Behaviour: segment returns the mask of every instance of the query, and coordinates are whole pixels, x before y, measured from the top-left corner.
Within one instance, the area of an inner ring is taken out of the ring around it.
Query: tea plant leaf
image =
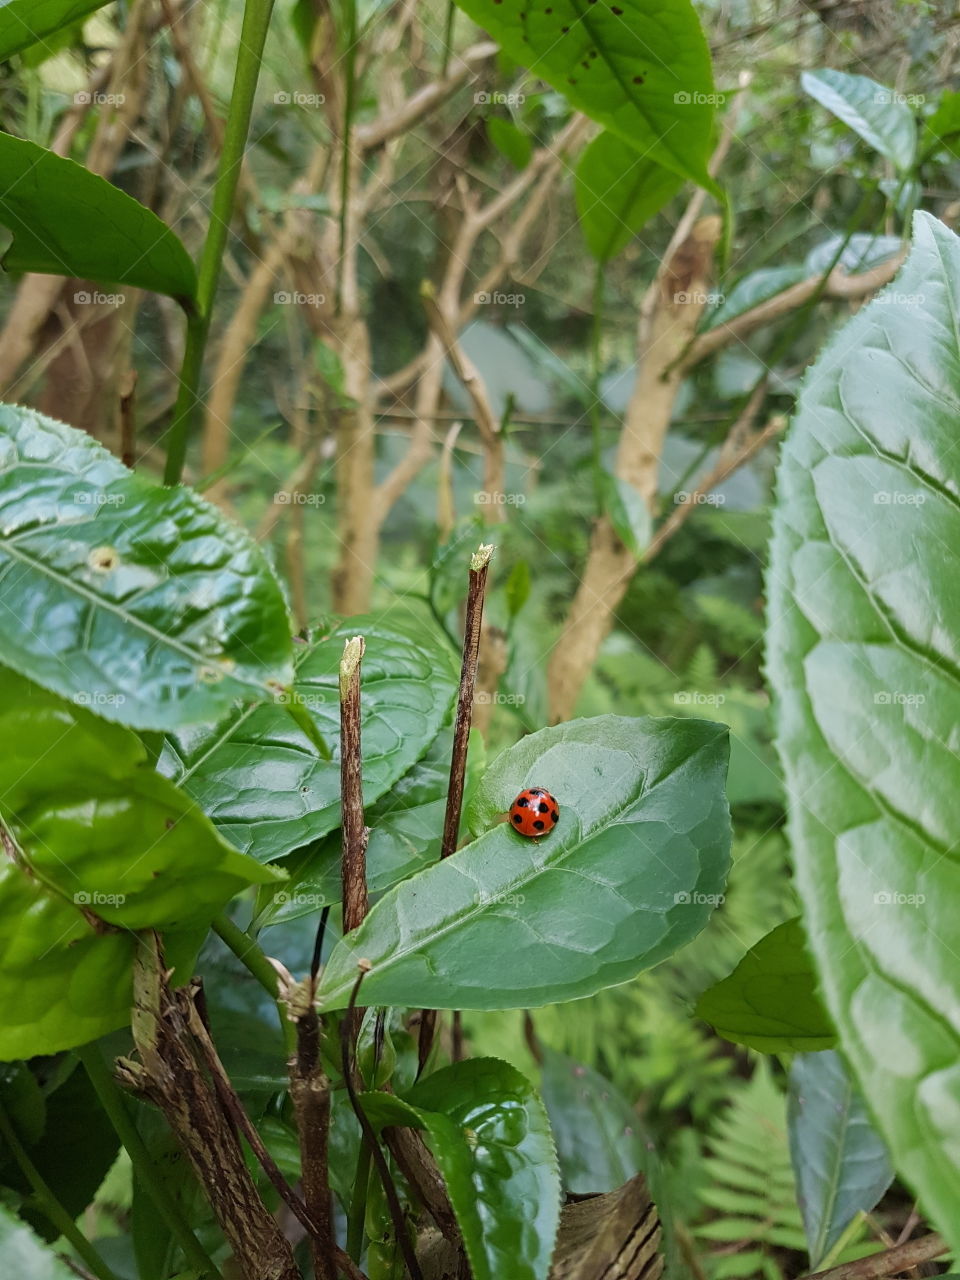
[[[364,983],[364,998],[371,1004],[484,1009],[527,1007],[577,998],[628,979],[667,956],[702,930],[722,890],[729,860],[730,827],[723,788],[728,750],[726,727],[699,720],[637,719],[610,715],[568,723],[531,734],[500,755],[482,778],[466,820],[478,838],[449,858],[401,883],[376,904],[362,925],[337,945],[324,971],[318,998],[326,1009],[345,1006],[355,981],[357,958],[367,957],[373,966]],[[507,809],[522,786],[546,785],[561,805],[559,823],[543,840],[525,840],[503,822]]]
[[[129,285],[172,296],[183,304],[189,304],[196,293],[196,270],[180,239],[154,213],[99,175],[34,143],[0,132],[0,224],[12,231],[14,239],[1,261],[7,271],[31,271],[93,280],[106,285]]]
[[[916,152],[917,128],[912,111],[899,95],[870,78],[830,69],[806,71],[801,74],[801,84],[805,91],[851,128],[871,146],[903,172],[913,168]]]
[[[76,1273],[63,1262],[54,1251],[40,1241],[23,1221],[4,1206],[0,1204],[0,1253],[6,1274],[19,1280],[76,1280]]]
[[[84,18],[106,4],[109,0],[6,0],[0,7],[0,61],[4,61],[61,29]]]
[[[678,174],[639,152],[637,148],[611,132],[605,131],[592,140],[581,156],[575,173],[575,196],[578,216],[590,252],[601,262],[606,262],[619,254],[642,228],[680,190],[683,180]]]
[[[768,583],[768,669],[776,697],[780,752],[786,779],[793,852],[809,942],[839,1038],[900,1174],[908,1180],[954,1250],[960,1248],[960,1156],[955,1137],[960,1105],[960,980],[956,962],[956,725],[960,717],[960,597],[944,568],[960,539],[960,457],[955,446],[960,397],[960,247],[954,234],[928,214],[915,216],[913,248],[890,293],[868,304],[834,337],[807,376],[782,457]]]
[[[229,705],[271,695],[292,673],[289,621],[281,592],[261,552],[246,534],[186,488],[163,489],[132,473],[87,434],[25,408],[0,405],[0,660],[53,691],[96,710],[99,715],[141,729],[162,729],[219,717]]]

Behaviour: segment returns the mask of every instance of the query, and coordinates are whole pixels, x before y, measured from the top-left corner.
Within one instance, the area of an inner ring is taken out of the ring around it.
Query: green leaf
[[[0,6],[0,61],[4,61],[35,44],[62,28],[80,20],[106,4],[108,0],[5,0]]]
[[[76,1280],[76,1273],[65,1265],[54,1252],[41,1242],[17,1216],[4,1206],[0,1204],[0,1264],[5,1275],[22,1280]]]
[[[368,890],[372,896],[380,895],[395,884],[438,860],[449,783],[452,730],[444,730],[438,735],[426,753],[365,815],[370,832],[366,858]],[[257,923],[261,927],[315,912],[324,905],[341,902],[341,837],[338,829],[302,853],[293,855],[285,866],[291,878],[279,891],[269,888],[262,890]],[[479,731],[471,730],[464,801],[469,802],[484,765],[484,743]]]
[[[347,1004],[360,957],[373,964],[363,986],[364,1003],[444,1008],[489,1009],[528,1007],[577,998],[626,980],[669,955],[701,930],[722,893],[729,858],[730,828],[723,786],[728,749],[726,728],[700,720],[633,719],[611,715],[571,722],[529,735],[503,753],[485,773],[466,818],[477,839],[452,856],[395,887],[372,910],[362,925],[336,946],[324,971],[318,999],[329,1010]],[[549,788],[560,803],[560,823],[542,840],[523,839],[502,820],[520,788],[538,784]]]
[[[0,570],[5,606],[0,634],[0,661],[106,718],[144,729],[163,729],[201,720],[214,720],[237,701],[262,698],[289,680],[292,671],[289,623],[281,591],[261,553],[246,534],[186,488],[162,489],[129,471],[89,435],[28,409],[0,404]]]
[[[525,558],[517,561],[511,570],[505,586],[505,591],[508,615],[511,620],[515,618],[529,598],[532,590],[532,578],[529,563]]]
[[[809,277],[812,273],[800,266],[786,266],[775,268],[761,268],[743,277],[736,283],[717,308],[708,315],[705,330],[713,329],[728,323],[734,318],[777,295],[789,287]]]
[[[575,196],[578,215],[589,250],[602,263],[618,255],[638,232],[680,189],[684,178],[643,154],[636,147],[615,134],[605,131],[592,140],[579,159],[575,176]]]
[[[849,274],[862,273],[901,252],[903,243],[900,237],[867,233],[855,233],[848,237],[844,235],[833,235],[810,250],[805,259],[804,265],[808,274],[821,274],[830,266],[842,244],[843,248],[836,265]]]
[[[768,585],[768,670],[776,697],[780,752],[785,772],[794,858],[810,944],[842,1045],[900,1172],[956,1251],[960,1246],[960,1150],[955,1142],[960,1104],[960,981],[956,961],[956,802],[960,599],[947,567],[960,540],[960,461],[955,446],[960,403],[960,246],[954,234],[928,214],[915,215],[913,250],[890,291],[867,305],[832,339],[807,377],[781,460]]]
[[[730,975],[704,992],[696,1006],[696,1015],[712,1025],[724,1039],[770,1053],[797,1050],[812,1051],[831,1048],[836,1042],[836,1033],[818,995],[816,974],[809,956],[800,919],[794,918],[785,922],[766,935],[750,949]]]
[[[935,111],[924,123],[926,131],[940,144],[948,143],[955,140],[960,134],[960,92],[945,90]],[[956,147],[952,146],[950,150],[956,153]]]
[[[869,78],[830,69],[801,73],[801,84],[807,93],[847,125],[880,154],[887,158],[902,172],[910,170],[915,162],[916,152],[917,128],[913,113],[900,95]]]
[[[159,768],[192,795],[222,833],[236,847],[267,863],[330,833],[340,822],[339,715],[339,666],[346,637],[363,634],[367,642],[361,677],[363,784],[365,804],[372,805],[426,752],[451,707],[459,679],[450,645],[430,626],[391,619],[356,618],[328,635],[297,646],[295,676],[290,694],[308,713],[332,751],[333,761],[322,760],[280,702],[235,709],[216,726],[186,730],[168,739]]]
[[[180,936],[180,958],[228,899],[251,883],[263,882],[272,874],[222,841],[196,806],[151,767],[137,736],[0,669],[0,739],[6,744],[0,760],[0,817],[5,829],[0,878],[0,1059],[25,1058],[81,1044],[121,1025],[129,1014],[135,930],[158,927]]]
[[[512,120],[501,117],[490,117],[485,124],[492,145],[516,168],[522,170],[528,164],[533,152],[533,141],[530,134],[520,129]]]
[[[705,168],[711,145],[714,106],[721,97],[714,92],[707,44],[691,0],[673,0],[667,7],[659,0],[624,0],[587,9],[577,0],[555,0],[549,8],[531,6],[523,11],[495,0],[458,0],[459,6],[497,41],[508,55],[559,90],[576,107],[634,147],[680,176],[714,188]]]
[[[591,1068],[548,1048],[543,1053],[542,1095],[549,1114],[558,1154],[565,1190],[569,1193],[587,1195],[615,1190],[644,1168],[646,1150],[637,1113],[612,1083]]]
[[[88,279],[107,285],[127,285],[169,295],[184,304],[194,299],[197,283],[194,265],[178,237],[150,210],[100,176],[29,141],[0,132],[0,220],[15,236],[1,263],[7,271],[30,271]]]
[[[831,1051],[798,1054],[791,1065],[788,1098],[788,1118],[791,1153],[812,1268],[817,1269],[859,1213],[870,1213],[894,1178],[885,1146],[872,1127],[864,1102],[855,1088],[839,1054]]]
[[[641,556],[649,543],[652,529],[652,519],[649,509],[636,488],[604,467],[601,472],[601,488],[605,510],[618,536],[626,548],[637,557]]]
[[[544,1280],[549,1271],[560,1216],[560,1177],[546,1108],[525,1076],[509,1064],[492,1058],[470,1058],[427,1076],[402,1101],[386,1094],[363,1094],[363,1103],[374,1123],[421,1126],[441,1173],[462,1233],[473,1280]]]

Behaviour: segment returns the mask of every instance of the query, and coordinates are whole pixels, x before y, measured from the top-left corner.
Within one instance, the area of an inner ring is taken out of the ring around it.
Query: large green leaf
[[[515,1067],[493,1058],[474,1058],[449,1066],[423,1079],[402,1101],[388,1094],[365,1094],[362,1101],[373,1123],[421,1126],[442,1174],[460,1228],[474,1280],[544,1280],[548,1274],[560,1215],[560,1177],[546,1109],[530,1083]]]
[[[292,674],[290,629],[282,594],[261,552],[246,534],[186,488],[162,489],[130,471],[88,435],[23,407],[0,406],[0,660],[52,690],[96,710],[103,717],[147,730],[215,719],[236,702],[271,696]]]
[[[671,953],[701,930],[722,893],[729,857],[729,818],[723,788],[728,748],[726,728],[700,720],[634,719],[610,715],[572,722],[531,734],[500,755],[482,779],[466,819],[478,838],[449,858],[396,886],[374,907],[362,925],[337,945],[324,971],[319,998],[327,1009],[345,1006],[355,981],[357,958],[366,957],[373,966],[364,983],[364,1002],[443,1008],[495,1009],[532,1006],[584,996],[628,979]],[[502,820],[520,788],[538,784],[548,787],[560,803],[560,823],[542,840],[523,839]]]
[[[590,252],[602,263],[617,255],[655,214],[676,194],[684,180],[677,173],[638,151],[636,147],[614,133],[605,131],[592,140],[581,156],[575,173],[575,194],[578,216]]]
[[[194,265],[178,237],[154,213],[98,175],[31,142],[0,132],[0,223],[15,236],[1,263],[9,271],[30,271],[90,279],[106,285],[129,285],[172,296],[184,304],[194,298],[197,283]]]
[[[912,111],[899,94],[867,77],[829,69],[802,73],[801,82],[804,90],[852,129],[871,146],[904,173],[913,167],[916,154],[917,128]]]
[[[70,1268],[47,1246],[41,1242],[17,1216],[4,1206],[0,1204],[0,1270],[6,1276],[15,1277],[19,1280],[76,1280],[76,1273]]]
[[[836,1033],[818,994],[816,974],[809,956],[802,926],[798,917],[783,923],[762,938],[745,955],[731,974],[704,992],[696,1007],[696,1015],[712,1025],[724,1039],[770,1053],[794,1050],[816,1051],[831,1048],[836,1042]]]
[[[5,60],[55,33],[62,28],[78,21],[106,4],[109,0],[0,0],[0,61]]]
[[[900,1173],[911,1182],[954,1249],[960,1248],[960,983],[956,875],[957,724],[960,720],[960,597],[952,573],[960,532],[960,456],[956,448],[960,395],[960,243],[938,220],[918,213],[911,255],[887,295],[867,305],[835,336],[807,377],[780,466],[769,579],[768,669],[777,705],[779,747],[786,777],[795,864],[810,944],[839,1037]]]
[[[159,767],[194,797],[226,838],[261,861],[270,861],[302,847],[333,830],[340,822],[339,718],[339,666],[346,637],[363,634],[367,644],[360,677],[364,803],[373,804],[425,753],[450,709],[459,678],[449,643],[427,622],[420,625],[393,619],[352,618],[349,624],[298,648],[294,683],[289,697],[300,703],[333,749],[334,761],[323,761],[281,702],[236,709],[216,726],[188,730],[169,738]]]
[[[552,6],[530,6],[522,10],[495,0],[458,0],[459,6],[498,41],[506,53],[560,90],[570,102],[635,148],[682,177],[713,186],[705,167],[710,148],[714,107],[720,96],[714,92],[707,44],[691,0],[619,0],[619,4],[589,3],[584,0],[553,0]]]
[[[131,965],[138,929],[160,928],[182,937],[170,949],[174,964],[228,899],[251,883],[263,882],[275,873],[244,857],[222,841],[196,805],[150,767],[145,749],[135,735],[0,668],[0,819],[6,829],[0,878],[0,1058],[24,1058],[81,1044],[124,1023],[131,1003]]]
[[[798,1053],[791,1066],[788,1097],[788,1120],[792,1161],[808,1244],[811,1268],[817,1268],[859,1213],[870,1213],[890,1184],[894,1175],[884,1144],[872,1127],[864,1104],[837,1052]]]

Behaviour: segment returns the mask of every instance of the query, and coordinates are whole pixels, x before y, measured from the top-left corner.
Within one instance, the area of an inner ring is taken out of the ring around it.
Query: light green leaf
[[[955,154],[957,150],[956,141],[960,131],[960,92],[945,90],[935,111],[924,123],[926,132],[940,144],[952,143],[949,149]]]
[[[428,622],[420,625],[391,618],[385,622],[359,617],[329,634],[297,647],[295,677],[289,696],[307,711],[333,753],[333,761],[322,760],[280,702],[235,708],[216,726],[187,730],[168,738],[159,768],[192,795],[227,839],[262,862],[272,861],[306,845],[333,830],[340,822],[339,715],[339,666],[346,637],[362,634],[367,640],[361,675],[361,705],[364,801],[371,806],[424,754],[450,710],[459,680],[450,645]]]
[[[729,858],[730,828],[723,786],[728,751],[726,728],[700,720],[636,719],[609,715],[540,730],[502,753],[484,775],[466,820],[478,838],[457,853],[395,887],[372,910],[362,925],[337,945],[324,970],[319,996],[323,1008],[340,1008],[347,1004],[361,956],[373,963],[362,990],[368,1004],[484,1009],[528,1007],[585,996],[626,980],[675,951],[703,928],[722,891]],[[520,788],[538,784],[549,788],[560,804],[559,824],[542,840],[523,839],[502,820]]]
[[[917,214],[911,255],[888,294],[868,304],[834,337],[808,375],[781,459],[768,585],[768,671],[774,691],[796,870],[810,944],[841,1042],[901,1175],[907,1179],[954,1249],[960,1248],[960,975],[956,962],[956,726],[960,719],[960,597],[949,569],[960,538],[960,456],[955,448],[960,399],[960,243],[931,215]]]
[[[104,6],[109,0],[4,0],[0,5],[0,62],[5,60]]]
[[[505,586],[508,615],[511,620],[515,618],[529,598],[532,590],[532,578],[529,563],[525,558],[516,562],[511,570]]]
[[[867,77],[829,69],[802,73],[801,84],[806,92],[852,129],[873,148],[888,159],[903,173],[913,166],[916,155],[917,126],[911,108],[901,100],[902,96]]]
[[[659,0],[623,0],[586,9],[576,0],[556,0],[547,8],[531,6],[522,11],[494,0],[457,0],[462,9],[497,40],[507,54],[558,89],[574,105],[632,146],[680,176],[714,188],[705,168],[711,144],[713,110],[719,98],[713,88],[708,47],[691,0],[673,0],[668,7]]]
[[[3,590],[0,660],[48,688],[108,718],[142,729],[162,729],[217,717],[236,702],[269,696],[292,675],[289,623],[281,591],[264,558],[249,536],[186,488],[162,489],[129,471],[90,436],[29,409],[0,405],[0,580]]]
[[[533,140],[530,134],[520,129],[512,120],[501,117],[492,117],[486,121],[487,134],[495,148],[516,168],[522,170],[528,164],[533,152]]]
[[[605,511],[624,546],[636,556],[640,558],[649,543],[652,529],[652,519],[649,509],[637,489],[627,481],[604,468],[601,472],[601,486]]]
[[[194,298],[197,283],[194,265],[178,237],[150,210],[100,176],[33,143],[0,132],[0,220],[15,236],[1,263],[7,271],[30,271],[89,279],[105,285],[128,285],[170,295],[185,305]]]
[[[873,1129],[865,1105],[849,1076],[840,1054],[831,1051],[798,1054],[791,1065],[788,1098],[788,1119],[791,1155],[809,1249],[811,1268],[818,1268],[855,1218],[860,1214],[872,1211],[894,1178],[884,1143]]]
[[[66,702],[5,669],[0,669],[0,818],[5,829],[0,880],[0,1059],[25,1058],[81,1044],[121,1025],[129,1014],[135,929],[158,928],[180,935],[179,956],[231,897],[251,883],[262,883],[274,873],[241,855],[220,839],[197,807],[149,766],[144,748],[133,733]]]
[[[644,226],[680,189],[683,179],[675,172],[642,153],[634,146],[611,132],[603,132],[591,141],[578,161],[575,178],[575,197],[579,219],[590,252],[602,263],[616,256]]]
[[[717,308],[708,314],[705,330],[713,329],[728,323],[737,316],[770,299],[789,287],[807,278],[812,273],[799,265],[773,268],[761,268],[739,279]]]
[[[808,275],[821,274],[829,267],[843,242],[844,246],[836,265],[849,274],[861,273],[901,252],[904,244],[899,237],[866,233],[856,233],[849,236],[833,235],[810,250],[805,259],[804,265]]]
[[[729,976],[707,990],[697,1003],[695,1014],[712,1025],[724,1039],[770,1053],[792,1050],[814,1051],[831,1048],[836,1042],[836,1034],[818,995],[816,978],[800,920],[796,918],[779,925],[752,947]]]
[[[473,1280],[544,1280],[548,1274],[560,1216],[560,1177],[546,1108],[525,1076],[509,1064],[492,1058],[471,1058],[426,1076],[402,1101],[388,1094],[364,1094],[361,1099],[373,1123],[421,1126],[440,1170],[462,1233]]]
[[[62,1262],[55,1252],[40,1241],[29,1228],[17,1216],[4,1206],[0,1204],[0,1268],[4,1275],[22,1280],[76,1280],[76,1273]]]

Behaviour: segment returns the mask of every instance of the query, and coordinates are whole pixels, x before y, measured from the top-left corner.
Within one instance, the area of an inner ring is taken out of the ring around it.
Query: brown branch
[[[940,1257],[949,1251],[948,1243],[938,1234],[929,1234],[880,1253],[876,1253],[827,1270],[809,1274],[806,1280],[879,1280]]]
[[[366,879],[366,848],[369,832],[364,820],[362,784],[360,669],[366,643],[361,635],[346,641],[340,669],[342,847],[343,933],[347,933],[360,925],[368,912],[368,895]]]

